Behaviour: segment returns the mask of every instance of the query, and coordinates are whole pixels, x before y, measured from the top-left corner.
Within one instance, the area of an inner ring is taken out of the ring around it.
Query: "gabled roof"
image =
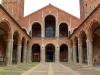
[[[40,11],[41,11],[46,8],[51,7],[52,7],[59,10],[60,11],[66,13],[64,14],[68,14],[73,17],[77,19],[80,19],[75,16],[59,8],[51,4],[50,4],[46,6],[30,14],[24,17],[32,16],[30,15],[32,15]]]

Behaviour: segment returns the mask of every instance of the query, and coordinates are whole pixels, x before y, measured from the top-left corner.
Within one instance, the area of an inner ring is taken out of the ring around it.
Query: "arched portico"
[[[39,44],[34,44],[32,47],[32,53],[30,54],[32,54],[31,58],[32,62],[40,62],[41,60],[41,59],[40,55],[41,57],[40,53],[41,55],[40,46]]]
[[[1,22],[0,23],[0,65],[6,65],[4,64],[8,65],[11,64],[12,61],[11,60],[12,57],[10,51],[11,51],[13,50],[9,48],[12,48],[12,45],[13,41],[12,43],[11,33],[11,29],[9,23],[7,21],[3,21]]]
[[[48,44],[47,46],[46,44],[45,51],[45,61],[48,62],[54,62],[55,60],[55,46],[52,44]]]
[[[60,52],[59,52],[60,54],[59,58],[60,56],[60,61],[63,62],[68,62],[68,46],[66,44],[62,44],[60,47]]]

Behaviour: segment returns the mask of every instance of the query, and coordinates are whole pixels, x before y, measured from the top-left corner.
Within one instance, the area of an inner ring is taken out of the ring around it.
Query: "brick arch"
[[[61,36],[60,34],[62,34],[63,36],[68,37],[68,32],[70,31],[68,30],[68,24],[64,22],[63,22],[59,24],[59,36]],[[65,32],[63,35],[62,33]],[[62,27],[62,30],[61,30]],[[66,29],[63,29],[66,28]],[[62,31],[63,30],[63,32]],[[66,34],[64,35],[64,34]]]
[[[38,22],[34,22],[32,25],[32,37],[41,37],[42,35],[42,30],[41,23]],[[38,31],[39,32],[36,31],[37,29]],[[36,34],[37,36],[35,36]],[[36,29],[36,30],[35,31],[35,29]],[[33,33],[34,32],[36,33]],[[35,35],[34,36],[34,34],[35,34]],[[37,35],[37,34],[38,34],[39,35]]]
[[[31,56],[32,54],[31,58],[32,62],[40,62],[41,60],[41,45],[37,44],[39,43],[34,43],[32,46],[32,51]]]
[[[46,45],[45,48],[45,61],[48,62],[54,62],[55,60],[55,45],[51,43],[50,43]]]
[[[44,25],[45,29],[45,37],[55,37],[56,35],[56,17],[54,15],[50,14],[48,15],[46,15],[44,19],[45,27]]]
[[[68,45],[64,44],[61,44],[60,47],[60,53],[59,51],[60,55],[59,57],[61,62],[68,62]]]
[[[12,36],[12,29],[10,23],[8,21],[4,19],[4,20],[2,20],[0,21],[0,24],[5,24],[2,27],[4,26],[5,28],[3,28],[7,32],[8,35],[8,38],[12,38],[11,36]],[[0,26],[1,26],[1,25]],[[1,28],[1,27],[0,27]],[[6,30],[5,29],[6,29]]]

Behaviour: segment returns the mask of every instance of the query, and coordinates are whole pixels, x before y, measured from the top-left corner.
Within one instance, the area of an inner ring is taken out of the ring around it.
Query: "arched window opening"
[[[41,37],[41,25],[38,23],[34,23],[32,26],[32,37]]]
[[[59,27],[59,36],[62,37],[68,37],[68,25],[65,23],[61,23]]]
[[[55,33],[56,23],[55,17],[51,15],[49,15],[45,17],[45,37],[55,37]]]

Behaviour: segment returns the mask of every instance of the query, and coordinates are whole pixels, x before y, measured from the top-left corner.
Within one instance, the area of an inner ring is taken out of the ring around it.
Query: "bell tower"
[[[97,7],[100,2],[100,0],[80,0],[80,9],[81,19],[83,19],[83,20],[88,16],[89,16],[90,13]]]
[[[18,20],[22,18],[24,15],[24,0],[2,0],[2,4],[7,11],[15,18]]]

